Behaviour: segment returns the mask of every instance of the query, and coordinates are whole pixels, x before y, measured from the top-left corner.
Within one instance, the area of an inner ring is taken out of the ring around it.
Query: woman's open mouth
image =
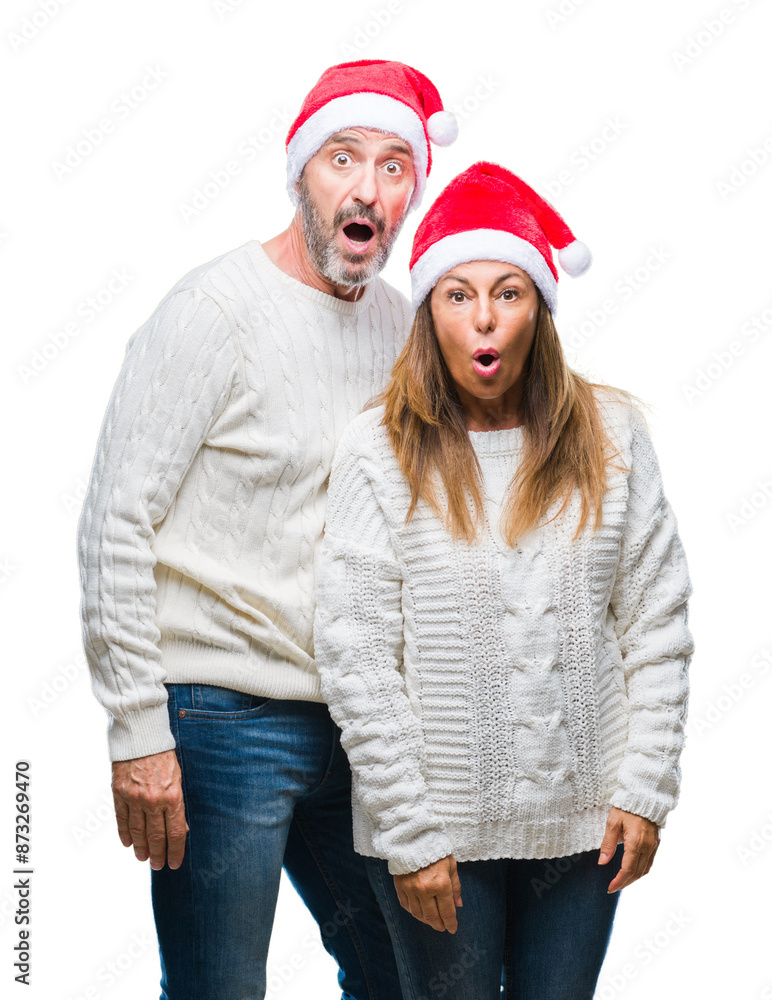
[[[375,232],[373,227],[365,221],[353,221],[346,224],[342,230],[345,244],[348,250],[353,253],[364,253],[369,249],[375,236]]]
[[[488,347],[488,349],[479,349],[474,352],[473,359],[473,364],[476,372],[483,377],[491,377],[497,372],[500,366],[500,359],[498,351]]]

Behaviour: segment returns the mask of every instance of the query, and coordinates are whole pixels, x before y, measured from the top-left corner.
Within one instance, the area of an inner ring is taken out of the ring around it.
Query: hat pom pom
[[[427,120],[427,130],[430,140],[436,145],[442,147],[450,146],[458,138],[458,124],[455,116],[451,112],[442,110],[434,113]]]
[[[590,251],[586,244],[578,240],[575,240],[567,246],[559,250],[558,255],[558,259],[561,266],[566,273],[572,277],[577,277],[583,275],[589,268],[592,262],[592,256]]]

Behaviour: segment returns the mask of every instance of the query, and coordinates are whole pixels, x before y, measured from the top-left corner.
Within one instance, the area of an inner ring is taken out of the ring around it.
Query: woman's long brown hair
[[[581,518],[573,539],[579,536],[594,511],[593,531],[597,530],[602,520],[602,499],[607,487],[607,466],[617,455],[599,413],[596,389],[614,393],[632,405],[642,402],[625,390],[590,382],[567,366],[551,312],[538,291],[539,303],[534,341],[526,365],[526,377],[521,404],[523,450],[518,469],[509,486],[502,514],[502,534],[508,545],[516,546],[518,539],[539,525],[555,500],[563,500],[554,518],[561,514],[576,488],[581,496]],[[475,541],[485,516],[480,465],[469,437],[464,411],[435,334],[429,295],[418,309],[406,343],[393,368],[388,386],[364,408],[385,404],[384,425],[412,495],[405,523],[410,521],[421,497],[445,523],[453,538]],[[445,511],[437,490],[437,474],[444,486]],[[472,498],[474,520],[467,501]]]

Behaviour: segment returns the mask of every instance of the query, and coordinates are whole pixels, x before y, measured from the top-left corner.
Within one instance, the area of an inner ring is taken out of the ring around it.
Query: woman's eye
[[[466,295],[459,291],[455,291],[450,293],[450,298],[452,302],[458,303],[464,300]]]
[[[508,296],[504,301],[512,301],[516,298],[518,293],[516,289],[507,289],[502,293],[502,297]]]

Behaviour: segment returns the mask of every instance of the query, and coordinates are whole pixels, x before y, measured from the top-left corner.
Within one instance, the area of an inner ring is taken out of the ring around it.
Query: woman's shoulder
[[[644,402],[628,391],[607,385],[594,385],[593,390],[599,413],[606,431],[618,445],[629,447],[634,434],[643,434],[648,436],[648,427]]]
[[[392,451],[386,429],[382,422],[385,412],[385,405],[381,404],[362,411],[346,425],[336,445],[334,466],[347,457],[358,457],[372,459],[384,465]]]

